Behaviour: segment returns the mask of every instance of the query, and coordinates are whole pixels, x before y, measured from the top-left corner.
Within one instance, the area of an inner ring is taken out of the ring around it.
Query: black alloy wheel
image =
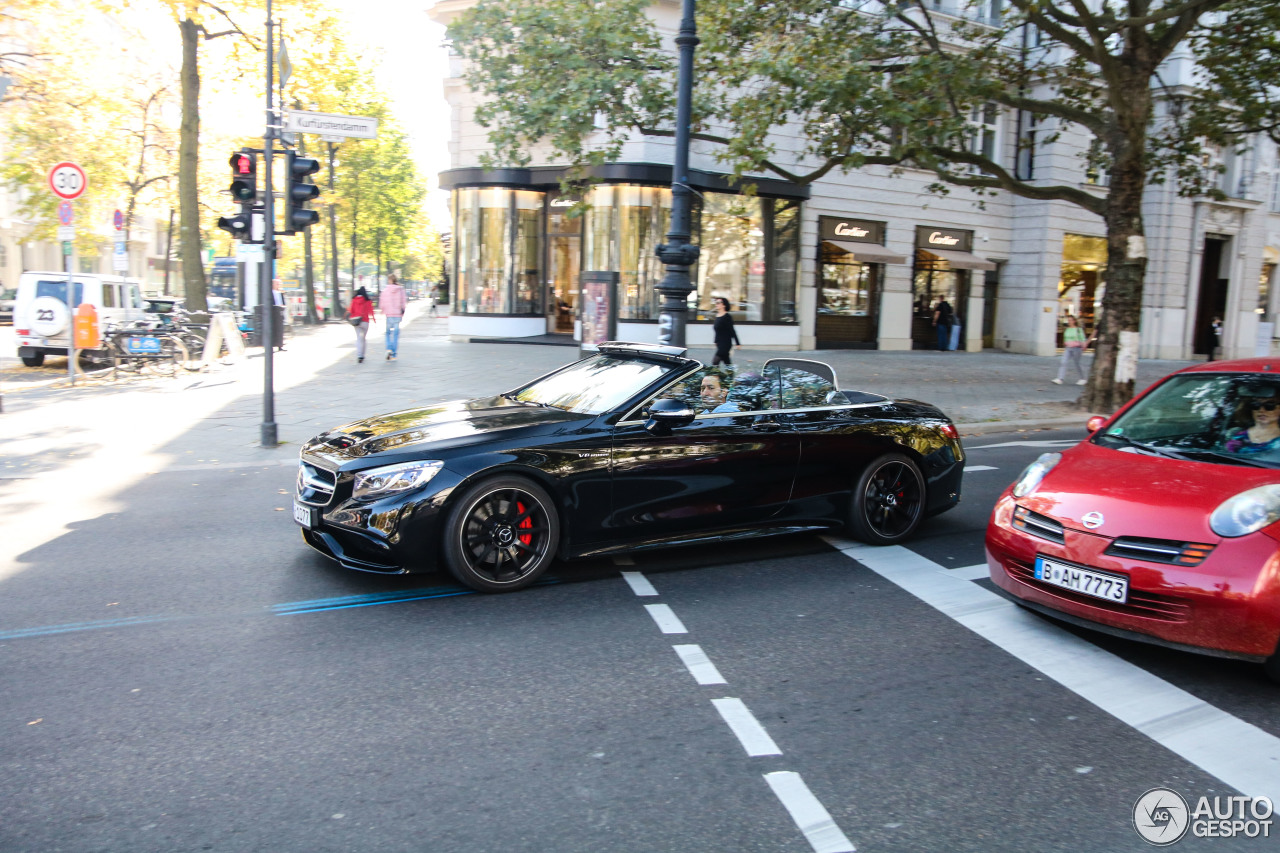
[[[857,483],[851,502],[849,524],[851,531],[856,538],[869,544],[884,545],[899,543],[910,536],[923,518],[925,505],[925,483],[919,469],[911,459],[904,455],[893,453],[879,457],[866,468]]]
[[[553,560],[559,541],[558,516],[551,498],[541,487],[523,478],[504,476],[483,481],[472,486],[460,497],[449,514],[444,545],[445,563],[451,574],[461,583],[477,591],[500,592],[519,590],[535,582]]]

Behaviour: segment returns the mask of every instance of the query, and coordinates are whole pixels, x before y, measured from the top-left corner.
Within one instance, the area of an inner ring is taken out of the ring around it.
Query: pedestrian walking
[[[1086,379],[1082,364],[1082,355],[1087,345],[1093,341],[1092,336],[1086,340],[1084,331],[1080,328],[1078,318],[1074,315],[1067,315],[1067,325],[1063,332],[1064,350],[1057,378],[1050,380],[1055,384],[1063,384],[1069,365],[1078,375],[1077,385],[1086,385]]]
[[[953,311],[952,318],[952,324],[950,329],[949,344],[949,348],[954,351],[958,351],[962,349],[961,340],[963,329],[963,319],[958,311]]]
[[[380,297],[379,304],[386,320],[385,340],[386,344],[386,360],[396,360],[398,353],[398,346],[400,334],[400,327],[405,310],[407,300],[404,288],[400,284],[398,278],[395,274],[390,274],[388,283],[383,289]]]
[[[439,315],[437,307],[438,303],[438,294],[436,286],[432,285],[428,291],[429,306],[428,311],[428,317],[438,317]]]
[[[716,317],[713,323],[713,333],[716,351],[712,363],[713,367],[722,363],[732,367],[731,353],[734,343],[740,349],[741,343],[737,335],[732,316],[728,313],[731,305],[726,297],[715,297],[714,302]]]
[[[944,298],[940,298],[933,313],[932,324],[936,330],[938,351],[948,351],[951,338],[951,330],[954,320],[954,313],[952,307]]]
[[[363,363],[366,349],[366,341],[369,325],[375,321],[373,306],[364,287],[359,287],[356,292],[351,302],[348,314],[348,319],[355,329],[356,341],[356,354],[358,363]]]

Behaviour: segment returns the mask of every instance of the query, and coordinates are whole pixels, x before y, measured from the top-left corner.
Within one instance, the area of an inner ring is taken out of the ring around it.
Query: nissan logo
[[[1102,514],[1095,511],[1091,511],[1083,516],[1082,521],[1083,525],[1089,529],[1095,529],[1101,526],[1104,522],[1104,518]]]

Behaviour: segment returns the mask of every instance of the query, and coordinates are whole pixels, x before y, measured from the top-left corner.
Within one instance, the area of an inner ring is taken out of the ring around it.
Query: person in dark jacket
[[[716,317],[713,323],[713,332],[716,351],[712,362],[713,366],[721,364],[732,365],[731,356],[731,350],[735,343],[739,348],[741,344],[736,333],[733,320],[729,313],[730,303],[726,298],[718,297],[714,301]]]

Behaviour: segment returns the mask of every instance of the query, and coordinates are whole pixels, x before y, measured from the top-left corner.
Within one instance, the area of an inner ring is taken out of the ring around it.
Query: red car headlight
[[[1218,535],[1230,538],[1243,536],[1257,531],[1280,519],[1280,484],[1270,484],[1245,491],[1227,500],[1217,507],[1210,517],[1210,527]]]
[[[1060,462],[1062,457],[1062,453],[1045,453],[1026,468],[1014,485],[1012,494],[1016,497],[1023,497],[1035,491],[1048,473]]]

